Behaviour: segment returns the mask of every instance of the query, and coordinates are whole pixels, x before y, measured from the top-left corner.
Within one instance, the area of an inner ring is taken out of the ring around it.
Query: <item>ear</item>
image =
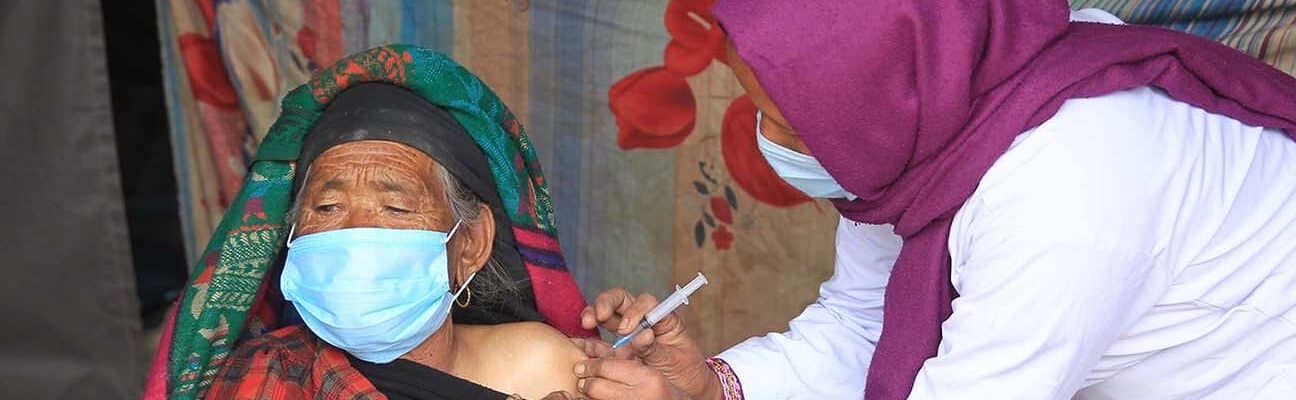
[[[473,221],[465,221],[453,239],[458,245],[458,260],[454,273],[452,290],[458,290],[462,283],[471,275],[482,269],[489,259],[492,252],[496,226],[491,209],[487,205],[478,203],[478,217]]]

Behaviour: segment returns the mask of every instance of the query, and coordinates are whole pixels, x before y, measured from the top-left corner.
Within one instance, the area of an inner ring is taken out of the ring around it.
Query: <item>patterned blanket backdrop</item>
[[[829,204],[809,200],[777,179],[755,149],[753,107],[722,63],[724,38],[709,12],[710,0],[158,0],[172,138],[187,247],[192,263],[236,193],[251,155],[277,114],[279,99],[319,68],[347,54],[383,43],[412,43],[447,52],[493,87],[529,129],[548,177],[557,207],[560,236],[570,267],[587,295],[615,286],[663,294],[701,270],[712,280],[686,308],[685,319],[707,351],[717,351],[752,335],[785,328],[787,320],[815,298],[817,284],[830,275],[836,215]],[[1296,69],[1296,0],[1180,1],[1079,0],[1073,5],[1106,9],[1131,22],[1161,25],[1220,40],[1292,73]]]

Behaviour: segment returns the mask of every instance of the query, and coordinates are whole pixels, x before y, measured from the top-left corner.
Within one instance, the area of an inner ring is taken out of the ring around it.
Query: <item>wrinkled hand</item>
[[[559,392],[554,392],[546,396],[540,400],[575,400],[577,397],[567,392],[563,391],[557,391]]]
[[[684,400],[689,398],[685,393],[671,384],[661,372],[636,360],[616,359],[592,359],[578,363],[576,367],[577,387],[582,394],[592,400]]]
[[[611,370],[620,373],[624,371],[638,371],[644,368],[632,368],[630,363],[641,364],[659,372],[662,377],[689,397],[701,399],[721,399],[718,379],[705,363],[705,359],[695,341],[687,335],[683,322],[675,313],[671,313],[651,328],[634,337],[627,347],[613,351],[604,341],[584,341],[583,347],[590,356],[629,362],[615,363]],[[616,288],[604,292],[597,296],[594,302],[583,310],[581,316],[582,326],[589,330],[599,325],[619,336],[629,334],[649,311],[660,302],[651,294],[641,294],[637,298],[624,289]],[[625,372],[622,378],[646,380],[645,372]],[[636,356],[640,361],[625,360]]]

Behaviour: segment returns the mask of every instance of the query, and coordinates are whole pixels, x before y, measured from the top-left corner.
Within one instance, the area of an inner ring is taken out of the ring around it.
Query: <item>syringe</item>
[[[709,282],[703,274],[699,272],[697,276],[688,283],[682,288],[677,285],[676,291],[648,312],[642,319],[636,328],[630,333],[616,340],[612,346],[613,350],[627,344],[637,335],[646,329],[650,328],[683,304],[688,304],[688,297],[699,288]]]

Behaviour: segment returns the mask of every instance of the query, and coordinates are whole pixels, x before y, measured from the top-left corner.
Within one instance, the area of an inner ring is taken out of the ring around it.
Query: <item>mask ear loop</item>
[[[446,237],[443,241],[442,243],[448,243],[457,231],[461,225],[462,221],[463,220],[458,220],[449,232]]]
[[[452,298],[456,304],[462,307],[466,307],[471,301],[471,290],[468,289],[470,283],[477,273],[475,271],[466,279],[458,290],[454,293]],[[442,242],[447,244],[454,235],[462,224],[462,220],[458,220]],[[463,303],[459,303],[458,298],[466,289],[468,293],[468,297]]]
[[[294,198],[294,202],[301,201],[301,196],[307,185],[310,172],[313,167],[313,164],[308,166],[302,178],[302,183]],[[296,224],[296,220],[290,225],[290,229],[287,236],[285,245],[287,248],[291,248],[295,232]]]
[[[453,297],[455,304],[462,308],[467,307],[471,302],[472,292],[469,288],[469,284],[473,279],[478,272],[474,272],[466,279],[459,289],[455,292]],[[467,291],[468,295],[463,303],[461,303],[457,300],[462,292]]]
[[[758,148],[762,138],[764,138],[761,126],[763,117],[762,111],[758,109],[756,113],[756,122],[755,135],[757,140]],[[762,152],[762,157],[765,157]],[[766,160],[767,164],[770,161]]]

